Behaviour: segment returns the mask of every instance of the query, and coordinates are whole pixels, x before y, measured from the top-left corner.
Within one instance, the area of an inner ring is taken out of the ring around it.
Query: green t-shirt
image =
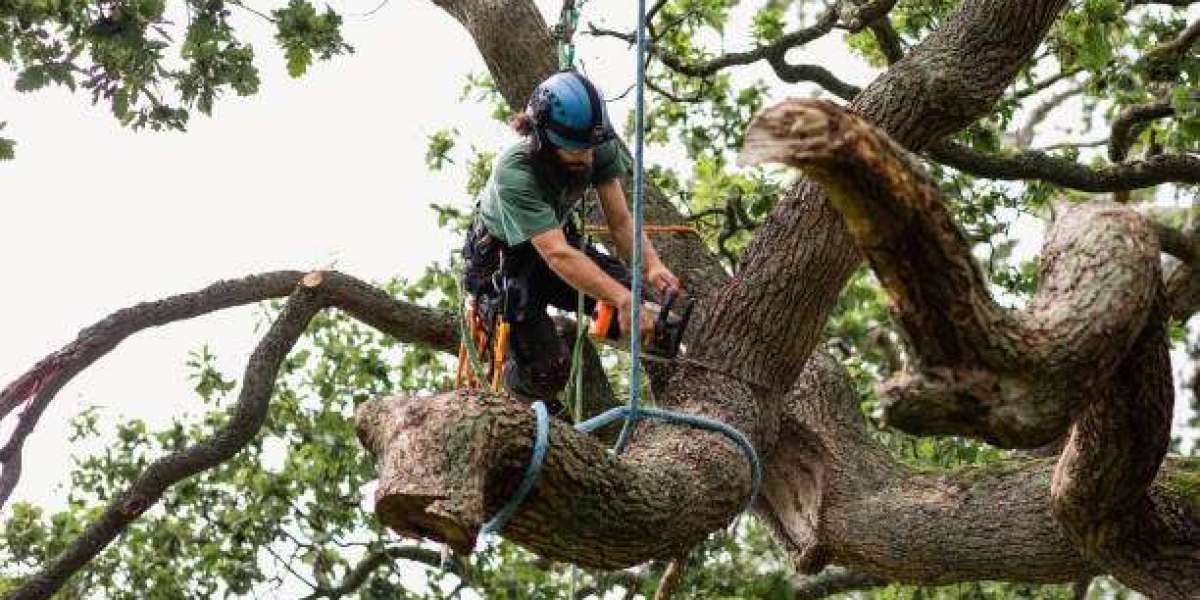
[[[572,189],[563,181],[556,181],[554,177],[539,177],[535,174],[529,140],[522,140],[506,150],[496,159],[489,180],[480,197],[480,216],[488,231],[510,246],[521,244],[539,233],[563,226],[586,189],[577,187]],[[593,163],[592,185],[604,183],[624,174],[628,170],[630,159],[615,138],[596,147]]]

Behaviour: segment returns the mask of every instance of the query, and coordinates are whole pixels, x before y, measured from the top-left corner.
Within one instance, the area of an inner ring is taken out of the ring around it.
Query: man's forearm
[[[611,233],[617,250],[620,255],[627,263],[632,264],[632,242],[634,235],[632,219],[627,219],[616,225],[610,223]],[[643,232],[642,241],[643,270],[658,264],[660,260],[648,236]]]
[[[615,305],[621,304],[629,292],[627,288],[602,270],[589,258],[583,253],[573,248],[568,248],[547,258],[547,264],[557,275],[573,287],[596,299]]]

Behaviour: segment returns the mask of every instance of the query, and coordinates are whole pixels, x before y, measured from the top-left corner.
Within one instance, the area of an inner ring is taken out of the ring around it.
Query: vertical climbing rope
[[[582,422],[576,422],[574,429],[581,432],[591,432],[623,417],[624,424],[613,450],[618,456],[624,450],[638,419],[644,418],[711,431],[723,435],[737,445],[747,457],[751,471],[751,491],[742,511],[750,508],[760,489],[762,478],[762,468],[751,440],[739,431],[720,421],[701,416],[653,408],[640,408],[641,384],[641,365],[642,258],[644,230],[644,92],[646,41],[645,36],[645,0],[637,0],[636,70],[634,208],[634,239],[632,263],[632,315],[630,400],[627,405],[614,408]],[[533,452],[517,490],[482,528],[483,533],[499,533],[538,481],[549,444],[550,420],[543,402],[537,401],[532,406],[537,418]],[[576,0],[565,0],[556,33],[560,46],[560,66],[565,69],[573,68],[575,55],[572,38],[579,16]],[[581,340],[577,338],[572,369],[575,377],[576,403],[582,402]],[[579,0],[580,7],[585,0]]]
[[[639,417],[641,388],[641,369],[640,356],[641,348],[642,270],[644,171],[644,134],[645,26],[645,0],[638,0],[637,5],[635,118],[636,136],[634,162],[634,224],[631,295],[633,300],[631,318],[632,334],[630,343],[631,361],[629,411],[613,451],[619,454],[623,452]]]

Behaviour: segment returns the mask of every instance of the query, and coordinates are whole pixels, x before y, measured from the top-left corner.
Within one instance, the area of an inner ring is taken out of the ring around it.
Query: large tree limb
[[[886,420],[916,433],[961,433],[1008,446],[1037,447],[1071,432],[1055,468],[1048,502],[1080,551],[1129,585],[1164,598],[1184,598],[1200,584],[1200,527],[1189,501],[1165,499],[1149,491],[1169,444],[1173,392],[1163,326],[1164,310],[1157,241],[1147,220],[1126,207],[1098,202],[1064,209],[1058,218],[1043,251],[1038,291],[1026,311],[1005,311],[992,302],[968,244],[922,172],[887,136],[828,102],[790,99],[756,117],[746,138],[748,159],[784,162],[801,168],[824,185],[889,295],[892,313],[909,335],[923,372],[894,379],[883,388]]]
[[[819,186],[805,180],[782,197],[768,221],[755,232],[740,277],[727,287],[719,304],[705,307],[695,326],[722,332],[725,342],[691,346],[698,358],[718,364],[744,378],[785,388],[813,349],[842,285],[859,261],[840,215],[829,205]],[[1020,66],[1028,59],[1063,5],[1063,1],[1019,2],[977,0],[964,2],[959,12],[857,96],[851,108],[885,130],[906,147],[918,148],[983,116],[1010,84]],[[736,339],[757,339],[758,344],[729,344]]]
[[[1052,459],[1012,459],[985,466],[938,471],[916,471],[896,462],[868,431],[858,407],[859,401],[844,367],[819,353],[807,366],[789,400],[780,446],[768,465],[768,482],[760,509],[802,572],[816,572],[831,563],[862,573],[900,582],[939,584],[985,579],[996,579],[1040,583],[1069,583],[1107,571],[1107,567],[1086,557],[1067,535],[1050,509],[1055,465]],[[1200,488],[1184,483],[1200,475],[1200,461],[1193,459],[1167,459],[1150,492],[1173,509],[1164,513],[1174,518],[1176,538],[1189,510],[1194,523],[1200,510]]]
[[[886,387],[888,419],[899,427],[925,433],[956,433],[978,436],[1006,446],[1037,447],[1063,434],[1073,415],[1085,404],[1095,388],[1077,380],[1085,368],[1088,381],[1117,367],[1146,324],[1159,290],[1158,247],[1150,225],[1132,210],[1097,203],[1064,211],[1046,242],[1040,276],[1041,286],[1027,313],[1003,310],[993,301],[966,239],[942,203],[938,191],[904,150],[862,120],[825,101],[790,100],[765,111],[753,122],[747,136],[746,159],[758,162],[770,160],[801,167],[824,186],[889,295],[890,308],[908,336],[918,358],[920,373],[895,379]]]
[[[545,459],[540,479],[504,531],[505,537],[528,547],[547,559],[571,561],[589,568],[623,568],[653,559],[669,560],[691,549],[712,530],[729,523],[749,494],[750,472],[744,455],[721,436],[680,427],[644,423],[621,460],[610,460],[603,442],[555,420],[550,433],[551,448]],[[384,523],[403,534],[440,540],[465,554],[472,550],[480,527],[510,497],[531,455],[535,417],[529,407],[503,396],[461,390],[425,399],[387,398],[361,405],[356,418],[360,439],[376,458],[380,477],[375,510]],[[701,380],[726,401],[702,406],[700,397],[678,409],[722,420],[747,434],[758,448],[767,445],[742,386],[704,370],[686,374],[686,381]],[[679,506],[689,506],[688,519],[679,519]],[[683,382],[673,381],[671,395],[676,398]]]
[[[1002,180],[1040,180],[1069,188],[1090,192],[1110,192],[1131,190],[1167,183],[1200,183],[1200,157],[1188,154],[1165,154],[1104,167],[1092,168],[1067,159],[1052,156],[1043,152],[1030,150],[1004,155],[983,153],[963,145],[950,142],[940,142],[929,148],[928,154],[933,160],[978,177]]]

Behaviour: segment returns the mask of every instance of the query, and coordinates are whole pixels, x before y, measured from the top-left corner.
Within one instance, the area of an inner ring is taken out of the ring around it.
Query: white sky
[[[459,100],[465,74],[485,69],[465,29],[431,2],[394,2],[370,18],[347,16],[344,34],[357,53],[313,66],[304,79],[289,80],[268,29],[251,18],[239,17],[261,60],[262,90],[250,98],[224,97],[211,118],[194,115],[187,134],[134,132],[121,128],[103,106],[92,107],[86,95],[53,88],[25,96],[12,91],[13,73],[0,71],[0,119],[10,122],[4,134],[18,140],[17,160],[0,163],[0,256],[5,257],[7,290],[0,305],[0,387],[110,311],[202,287],[219,279],[278,269],[336,268],[368,280],[417,275],[428,262],[445,259],[457,241],[438,230],[430,201],[464,201],[461,172],[428,173],[423,160],[429,133],[452,126],[467,134],[464,142],[499,148],[512,141],[505,129],[487,118],[487,110]],[[100,404],[112,415],[146,418],[154,425],[199,406],[184,375],[187,352],[209,343],[226,373],[239,376],[257,336],[252,330],[255,309],[248,306],[138,334],[75,379],[54,402],[26,447],[25,473],[13,499],[47,503],[67,474],[66,422],[85,405]],[[582,37],[580,43],[588,73],[612,96],[632,82],[632,58],[624,44]],[[870,81],[869,70],[840,51],[840,36],[832,36],[793,56],[828,65],[847,80],[860,85]],[[589,2],[584,18],[627,30],[633,11]],[[337,5],[346,15],[374,9],[372,1]],[[612,110],[617,123],[623,123],[628,99]],[[546,14],[556,15],[558,3],[539,1]]]

